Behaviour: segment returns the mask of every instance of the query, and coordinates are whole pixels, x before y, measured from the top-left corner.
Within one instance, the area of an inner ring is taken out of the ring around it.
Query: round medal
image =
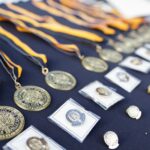
[[[26,143],[27,143],[28,148],[31,150],[50,150],[50,149],[47,142],[46,143],[45,139],[36,137],[32,137],[28,139]]]
[[[51,101],[51,98],[48,92],[42,88],[35,86],[25,86],[20,88],[15,92],[14,96],[14,100],[17,105],[18,106],[23,109],[25,110],[32,111],[40,111],[48,107]]]
[[[4,140],[12,138],[19,134],[23,129],[24,127],[25,121],[24,117],[21,112],[16,109],[12,107],[6,106],[0,106],[0,140]]]
[[[51,87],[58,90],[62,90],[65,91],[73,89],[76,85],[76,81],[75,77],[71,74],[66,72],[60,71],[52,71],[47,74],[45,79],[47,84]]]
[[[98,58],[94,57],[85,57],[84,59],[83,57],[82,63],[83,67],[88,70],[90,71],[97,72],[105,72],[108,68],[108,64],[104,61]]]
[[[83,124],[85,120],[85,116],[86,117],[84,113],[82,113],[78,110],[74,109],[69,110],[66,114],[66,118],[72,125],[73,126],[78,126]]]
[[[121,61],[123,58],[123,57],[119,52],[109,49],[104,49],[100,51],[99,54],[101,58],[105,60],[113,63],[117,63]]]
[[[121,42],[116,42],[113,47],[114,47],[115,50],[122,53],[129,54],[134,52],[135,51],[134,48],[128,46]]]

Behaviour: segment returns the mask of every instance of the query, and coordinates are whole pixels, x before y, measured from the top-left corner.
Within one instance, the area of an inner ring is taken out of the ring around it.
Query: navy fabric
[[[19,81],[24,85],[36,85],[45,88],[52,96],[52,102],[50,106],[45,110],[40,112],[31,112],[25,111],[17,107],[13,101],[13,96],[15,89],[13,82],[3,68],[0,65],[0,105],[6,105],[14,107],[21,111],[24,115],[26,120],[25,129],[31,125],[33,125],[48,136],[52,138],[57,142],[69,150],[108,150],[107,146],[103,143],[103,135],[106,131],[111,130],[115,131],[118,134],[120,146],[118,150],[150,150],[150,96],[146,93],[146,89],[150,81],[150,74],[144,74],[131,70],[125,69],[130,73],[142,80],[142,83],[130,94],[125,91],[112,83],[108,81],[104,78],[105,73],[95,73],[87,71],[82,67],[80,62],[77,57],[75,57],[61,53],[44,41],[33,35],[25,33],[21,33],[17,32],[13,24],[6,22],[4,23],[0,23],[3,27],[11,32],[17,36],[31,47],[38,52],[45,53],[48,58],[48,66],[50,70],[63,70],[72,73],[77,79],[77,84],[76,88],[71,91],[66,92],[58,91],[48,87],[44,81],[44,77],[41,73],[40,68],[31,62],[11,47],[4,41],[0,39],[0,48],[12,58],[16,63],[20,64],[23,68],[23,75]],[[63,104],[63,103],[71,97],[74,99],[88,110],[98,115],[102,118],[90,133],[83,143],[80,143],[60,128],[54,124],[48,121],[47,117],[51,114]],[[78,92],[81,88],[94,80],[98,80],[112,88],[116,89],[117,92],[125,96],[125,100],[113,106],[110,110],[106,111],[101,108],[96,104],[80,95]],[[60,41],[66,43],[73,43],[77,44],[80,48],[83,54],[90,56],[97,56],[95,51],[95,47],[91,44],[79,39],[74,40],[69,37],[64,37],[59,34],[52,34]],[[128,106],[133,104],[138,106],[142,109],[143,114],[141,119],[137,121],[131,119],[126,115],[125,111]],[[30,3],[24,4],[19,4],[23,6],[40,14],[47,14],[34,8]],[[73,24],[66,20],[62,19],[64,23],[77,28],[82,28],[78,26]],[[116,64],[109,63],[110,66],[108,72],[116,66]],[[0,141],[0,149],[2,149],[2,146],[9,141]],[[102,34],[100,32],[92,31],[98,34]]]

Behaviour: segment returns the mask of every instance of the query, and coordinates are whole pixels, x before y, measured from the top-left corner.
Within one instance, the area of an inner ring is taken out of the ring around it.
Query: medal
[[[111,94],[111,92],[107,89],[104,87],[100,87],[96,89],[96,91],[99,95],[104,96],[110,96]]]
[[[76,85],[76,79],[69,73],[62,71],[52,71],[48,73],[45,78],[47,84],[51,87],[58,90],[61,90],[65,91],[73,89]]]
[[[82,64],[85,69],[90,71],[97,72],[101,73],[107,71],[108,67],[107,63],[100,59],[95,57],[84,57],[82,60]]]
[[[84,115],[86,114],[79,112],[81,111],[74,109],[70,109],[72,110],[67,111],[66,115],[66,119],[73,125],[71,126],[78,126],[82,125],[85,121],[86,116]]]
[[[1,61],[0,61],[2,65],[7,72],[11,77],[15,84],[16,89],[17,89],[15,93],[14,94],[14,100],[16,104],[16,105],[25,110],[32,111],[40,111],[48,107],[51,101],[51,97],[47,91],[42,88],[35,86],[23,86],[16,80],[21,77],[22,71],[22,67],[18,65],[11,61],[11,60],[6,54],[1,51],[0,50]],[[15,74],[15,69],[17,69],[18,75],[17,77]]]
[[[40,111],[47,108],[50,104],[51,102],[51,98],[48,92],[42,88],[35,86],[25,86],[18,88],[14,95],[14,100],[16,104],[16,105],[25,110],[32,111]]]
[[[25,121],[24,117],[21,112],[16,109],[12,107],[6,106],[0,106],[0,141],[3,140],[9,139],[14,137],[20,133],[23,129],[24,127]]]
[[[59,90],[68,91],[66,90],[71,90],[75,87],[76,83],[76,80],[74,76],[69,73],[62,71],[55,71],[49,72],[49,69],[44,65],[47,63],[47,59],[46,55],[37,53],[34,51],[28,46],[19,39],[7,31],[3,29],[0,29],[1,32],[0,33],[3,31],[5,36],[15,43],[15,45],[10,45],[14,47],[15,51],[16,50],[19,52],[31,61],[36,65],[40,67],[42,71],[41,71],[44,76],[45,76],[45,80],[47,84],[48,85],[52,88]],[[18,40],[21,44],[21,49],[19,49],[16,45],[16,44]],[[8,34],[12,35],[9,37],[7,37]],[[6,41],[10,44],[10,43],[7,39]],[[36,88],[35,89],[36,91]]]
[[[32,137],[28,139],[26,143],[29,149],[30,150],[50,150],[49,146],[48,145],[48,144],[45,139],[36,137]]]
[[[119,52],[109,49],[101,49],[103,50],[99,51],[99,55],[102,59],[113,63],[117,63],[121,61],[123,58],[123,57]]]

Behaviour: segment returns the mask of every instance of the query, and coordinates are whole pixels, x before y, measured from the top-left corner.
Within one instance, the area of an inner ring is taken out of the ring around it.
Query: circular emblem
[[[51,101],[51,98],[48,92],[42,88],[35,86],[25,86],[20,88],[15,92],[14,96],[14,100],[17,105],[18,106],[23,109],[25,110],[32,111],[40,111],[48,107]]]
[[[24,127],[25,121],[24,117],[21,112],[14,108],[6,106],[0,106],[0,140],[4,140],[12,138],[19,134],[23,129]]]
[[[50,150],[49,146],[48,145],[48,144],[45,139],[36,137],[32,137],[28,139],[26,143],[27,143],[28,148],[31,150]]]
[[[105,60],[113,63],[117,63],[121,61],[123,58],[123,57],[119,52],[109,49],[103,49],[103,50],[99,52],[100,57]]]
[[[141,118],[142,113],[138,107],[133,105],[129,107],[128,107],[126,111],[126,112],[130,118],[135,119],[137,120]]]
[[[119,140],[118,136],[115,132],[111,131],[109,131],[105,133],[104,136],[104,141],[106,144],[107,146],[108,144],[109,149],[115,149],[119,147]]]
[[[105,72],[108,68],[108,64],[104,61],[98,58],[94,57],[85,57],[84,59],[83,57],[82,63],[83,67],[88,70],[90,71],[97,72]]]
[[[75,77],[71,74],[66,72],[60,71],[52,71],[47,74],[45,79],[47,84],[51,87],[58,90],[62,90],[65,91],[73,89],[76,85],[76,81]]]
[[[72,125],[73,126],[78,126],[83,124],[85,120],[86,117],[84,113],[82,113],[78,110],[74,109],[69,110],[66,114],[66,118]]]
[[[130,78],[129,77],[127,73],[123,72],[121,72],[117,73],[117,75],[118,79],[122,82],[128,82]]]
[[[119,52],[127,54],[133,53],[135,50],[134,48],[128,46],[121,42],[116,42],[113,46],[115,50],[117,50]]]
[[[106,96],[110,96],[111,94],[111,92],[107,89],[104,87],[100,87],[96,89],[96,91],[99,95]]]
[[[132,64],[138,66],[142,64],[142,60],[138,58],[135,58],[130,61],[131,63]]]

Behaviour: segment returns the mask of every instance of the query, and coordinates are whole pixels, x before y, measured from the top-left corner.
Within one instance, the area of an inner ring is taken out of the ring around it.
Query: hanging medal
[[[21,53],[23,55],[35,64],[39,66],[41,68],[42,72],[42,73],[45,77],[46,84],[53,88],[58,90],[69,91],[67,90],[72,90],[76,85],[76,81],[75,77],[71,74],[67,72],[61,71],[58,70],[49,72],[49,69],[44,65],[47,63],[47,59],[45,55],[43,54],[39,54],[32,50],[29,46],[24,43],[18,38],[12,34],[1,27],[0,28],[0,35],[2,35],[1,38],[2,38],[6,41],[12,46],[14,47],[14,49]],[[40,61],[41,60],[43,61]]]
[[[51,97],[48,92],[44,89],[40,87],[31,85],[32,86],[22,86],[18,80],[21,77],[22,73],[22,67],[14,63],[4,52],[0,51],[0,61],[2,65],[7,72],[10,76],[14,82],[16,89],[15,93],[14,94],[14,101],[18,107],[19,107],[25,110],[32,111],[40,111],[45,109],[50,105],[51,101]],[[17,75],[16,76],[15,71],[17,71]]]
[[[96,50],[99,55],[99,57],[106,61],[113,63],[117,63],[121,61],[123,59],[123,55],[120,53],[110,48],[102,48],[101,46],[97,45],[96,46]]]

